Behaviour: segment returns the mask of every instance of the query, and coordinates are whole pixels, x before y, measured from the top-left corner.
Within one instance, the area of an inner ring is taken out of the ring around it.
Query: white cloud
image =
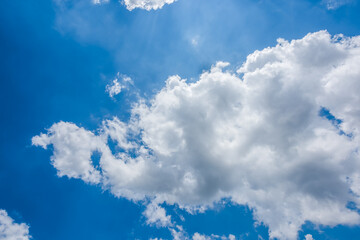
[[[305,240],[314,240],[311,234],[307,234],[306,236],[305,234]]]
[[[4,210],[0,210],[0,239],[5,240],[28,240],[32,237],[29,234],[29,226],[24,223],[19,224],[14,222],[12,218],[8,216],[7,212]]]
[[[125,4],[126,8],[130,11],[131,11],[137,8],[144,9],[148,11],[152,10],[156,10],[160,9],[166,4],[171,4],[175,2],[177,0],[122,0],[123,4]],[[92,0],[93,2],[93,4],[98,4],[107,3],[110,1],[108,0]]]
[[[236,239],[234,235],[230,234],[229,233],[228,239],[231,240],[235,240]]]
[[[200,233],[195,233],[192,238],[194,240],[210,240],[210,237],[208,237],[204,235],[198,234]]]
[[[149,11],[151,10],[155,10],[160,9],[166,4],[171,4],[177,0],[125,0],[123,1],[126,6],[127,9],[131,11],[136,8],[139,8],[144,9]]]
[[[166,213],[165,209],[159,206],[158,204],[154,203],[150,203],[149,205],[148,203],[146,210],[144,211],[144,215],[147,219],[147,224],[151,225],[155,225],[159,227],[168,227],[172,225],[171,220],[171,216],[166,215]]]
[[[131,78],[125,75],[122,75],[118,73],[116,78],[109,84],[106,87],[106,93],[107,91],[109,95],[112,99],[115,95],[118,95],[123,89],[127,89],[129,86],[133,84],[133,82]]]
[[[114,79],[112,83],[107,85],[106,87],[106,91],[108,92],[110,97],[114,97],[116,95],[120,93],[123,87],[118,81],[118,79]]]
[[[309,221],[317,225],[335,226],[339,224],[352,225],[360,223],[359,213],[346,207],[350,200],[360,205],[359,147],[360,121],[360,99],[358,94],[360,87],[360,37],[346,38],[340,35],[333,38],[324,30],[290,42],[280,39],[278,45],[249,55],[237,74],[226,70],[228,63],[219,62],[208,71],[202,74],[197,82],[189,83],[177,76],[169,77],[164,88],[149,101],[142,100],[133,106],[131,119],[126,124],[116,118],[104,121],[97,134],[90,132],[71,123],[56,123],[44,134],[34,137],[33,144],[45,147],[50,144],[54,145],[53,165],[57,168],[59,175],[82,179],[87,182],[99,183],[115,195],[137,201],[150,198],[154,204],[176,204],[192,212],[202,211],[225,198],[229,198],[234,203],[248,206],[253,210],[255,220],[268,225],[270,238],[297,239],[297,234],[304,222]],[[318,112],[325,107],[338,119],[343,121],[336,126]],[[90,156],[93,151],[101,152],[100,170],[92,165]],[[113,154],[107,144],[109,137],[118,143],[117,153]],[[185,232],[171,228],[174,238],[184,236]],[[150,210],[161,219],[167,219],[166,213]],[[153,219],[150,213],[147,219]]]
[[[228,237],[224,236],[221,236],[213,234],[210,236],[200,234],[196,232],[193,236],[192,239],[193,240],[234,240],[236,239],[234,235],[230,234]]]
[[[348,4],[352,2],[352,0],[323,0],[324,4],[326,4],[327,9],[330,10],[334,10],[344,5]]]
[[[91,161],[91,157],[94,152],[101,149],[103,143],[99,137],[90,132],[71,123],[59,122],[48,129],[48,134],[43,134],[33,137],[32,144],[37,146],[41,146],[45,148],[49,144],[53,144],[54,148],[54,154],[51,159],[52,164],[58,171],[58,176],[67,176],[70,178],[80,178],[86,182],[91,183],[99,183],[101,179],[101,174],[93,165]]]
[[[108,0],[93,0],[93,3],[96,4],[108,3],[110,1]]]

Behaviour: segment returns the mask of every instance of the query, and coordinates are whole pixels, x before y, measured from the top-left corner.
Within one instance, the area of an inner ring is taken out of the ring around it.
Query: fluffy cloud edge
[[[8,214],[5,210],[1,209],[0,210],[0,239],[7,240],[28,240],[32,238],[29,234],[29,227],[27,224],[23,223],[15,223],[14,221]]]

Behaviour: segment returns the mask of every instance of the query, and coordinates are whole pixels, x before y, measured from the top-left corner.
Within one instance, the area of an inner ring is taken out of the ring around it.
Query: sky
[[[0,103],[1,107],[0,162],[0,239],[8,240],[119,239],[190,239],[197,240],[228,239],[331,240],[360,238],[360,106],[360,3],[356,0],[120,0],[3,0],[0,9]]]

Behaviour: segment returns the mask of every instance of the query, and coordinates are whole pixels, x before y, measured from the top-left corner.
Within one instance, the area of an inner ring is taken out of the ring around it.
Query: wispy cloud
[[[110,1],[108,0],[93,0],[93,3],[96,4],[108,3]]]
[[[122,90],[126,89],[131,85],[133,85],[133,82],[131,78],[125,75],[118,73],[116,78],[110,83],[106,86],[106,91],[109,95],[112,98],[120,93],[121,93]]]
[[[125,4],[127,9],[131,11],[137,8],[148,10],[148,11],[153,10],[161,9],[165,4],[171,4],[175,2],[177,0],[123,0],[124,4]]]
[[[177,0],[122,0],[121,2],[125,5],[128,10],[131,11],[137,8],[142,9],[149,11],[152,10],[156,10],[160,9],[166,4],[171,4],[175,2]],[[94,4],[98,4],[107,3],[110,1],[108,0],[92,0]]]
[[[352,2],[352,0],[323,0],[324,4],[326,4],[327,9],[330,10],[334,10],[344,5],[348,4]]]

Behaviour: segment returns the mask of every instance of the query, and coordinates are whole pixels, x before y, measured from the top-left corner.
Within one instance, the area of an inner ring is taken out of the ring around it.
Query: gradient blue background
[[[31,138],[60,120],[73,122],[94,131],[103,119],[115,115],[124,120],[128,119],[130,104],[135,98],[135,91],[146,97],[152,96],[162,87],[168,75],[177,74],[192,81],[218,60],[229,61],[233,67],[239,66],[252,51],[276,45],[276,39],[280,37],[290,40],[302,37],[310,32],[326,29],[332,34],[342,33],[348,36],[360,35],[360,5],[356,0],[335,10],[328,10],[321,1],[293,0],[181,0],[158,11],[135,10],[129,13],[117,0],[101,5],[93,5],[90,0],[64,0],[62,7],[50,0],[2,0],[0,6],[0,107],[1,111],[0,158],[0,209],[5,209],[18,222],[27,222],[30,226],[30,234],[37,240],[106,239],[148,239],[152,237],[171,238],[167,230],[146,226],[142,212],[145,208],[140,204],[116,198],[99,187],[87,185],[80,180],[57,178],[55,169],[50,165],[51,152],[31,146]],[[233,234],[248,239],[268,238],[266,226],[254,226],[251,210],[245,207],[228,204],[202,214],[192,216],[175,207],[166,207],[178,222],[177,214],[183,215],[187,221],[181,222],[188,233],[216,234],[223,235]],[[304,234],[311,233],[315,239],[360,239],[360,228],[339,226],[334,228],[320,227],[307,223],[300,234],[300,239],[304,239]],[[105,86],[113,79],[117,72],[128,75],[134,80],[135,86],[127,92],[119,94],[114,101],[105,92]],[[198,46],[192,46],[191,40],[198,37]]]

